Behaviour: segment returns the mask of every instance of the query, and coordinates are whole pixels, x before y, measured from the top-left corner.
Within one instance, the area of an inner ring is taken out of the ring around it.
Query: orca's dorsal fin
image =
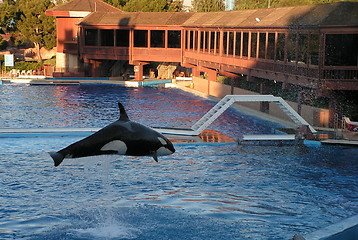
[[[120,112],[120,116],[119,120],[124,121],[129,121],[129,118],[123,105],[119,102],[118,103],[118,107]]]

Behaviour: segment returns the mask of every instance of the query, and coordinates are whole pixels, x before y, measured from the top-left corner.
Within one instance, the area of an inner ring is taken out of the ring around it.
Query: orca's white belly
[[[118,140],[114,140],[114,141],[109,142],[102,147],[101,150],[102,151],[116,151],[118,154],[123,155],[126,153],[127,149],[127,148],[126,144],[122,141]]]

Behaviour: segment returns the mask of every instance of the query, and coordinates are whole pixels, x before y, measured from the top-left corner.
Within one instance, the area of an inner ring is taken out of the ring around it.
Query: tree
[[[267,8],[269,5],[269,0],[235,0],[235,6],[234,10],[255,9],[258,8]],[[280,1],[278,0],[270,0],[270,6],[273,6],[274,3]],[[291,0],[293,1],[295,0]]]
[[[170,2],[168,11],[171,12],[179,12],[183,11],[183,1],[181,0],[175,0]]]
[[[37,53],[38,61],[42,63],[42,58],[40,52],[40,48],[43,46],[49,49],[53,48],[56,44],[55,27],[54,18],[45,15],[45,11],[54,5],[50,0],[18,0],[18,6],[21,13],[21,20],[17,24],[17,28],[23,36],[31,41],[35,46]]]
[[[102,0],[105,2],[115,7],[119,8],[123,8],[129,0]]]
[[[341,0],[235,0],[235,6],[234,10],[252,9],[272,7],[285,7],[303,5],[315,4],[324,3],[329,3],[338,2]]]
[[[19,14],[18,10],[17,12],[16,2],[11,0],[7,0],[2,4],[0,4],[0,26],[4,27],[4,29],[10,30],[14,30],[16,29],[15,24],[17,19],[18,20],[20,15]]]
[[[129,0],[123,8],[124,11],[133,12],[166,12],[181,11],[182,7],[182,1],[168,0]]]
[[[8,44],[9,43],[5,40],[4,40],[2,36],[0,34],[0,50],[3,50],[7,48]]]
[[[209,12],[220,11],[224,11],[225,9],[225,5],[223,1],[221,0],[195,0],[193,1],[192,2],[194,11],[197,12]]]

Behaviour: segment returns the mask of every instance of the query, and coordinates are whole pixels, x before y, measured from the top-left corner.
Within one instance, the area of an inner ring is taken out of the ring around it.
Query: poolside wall
[[[211,81],[197,77],[193,77],[193,89],[208,95],[220,98],[222,98],[226,95],[259,95],[258,93],[235,87],[233,87],[213,81]],[[328,127],[329,115],[329,110],[327,109],[318,108],[306,105],[301,105],[301,115],[307,122],[313,126],[318,127]],[[268,114],[283,120],[287,121],[291,121],[287,115],[283,111],[277,107],[275,103],[269,103],[269,110]],[[236,103],[238,104],[251,109],[258,111],[260,111],[260,103],[250,102],[248,103]],[[286,101],[291,107],[297,111],[298,107],[298,103],[289,101]]]

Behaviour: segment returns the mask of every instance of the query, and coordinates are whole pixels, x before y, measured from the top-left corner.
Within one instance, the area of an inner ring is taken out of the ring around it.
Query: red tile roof
[[[177,12],[130,12],[114,13],[94,12],[86,17],[81,21],[80,25],[105,25],[128,26],[142,25],[169,26],[181,26],[185,21],[191,17],[195,13]]]
[[[129,26],[140,25],[163,26],[162,25],[192,27],[217,27],[240,28],[302,28],[324,26],[358,26],[358,2],[340,2],[324,4],[310,5],[263,9],[258,9],[234,11],[216,12],[200,12],[196,13],[172,12],[125,12],[99,0],[73,0],[66,3],[47,10],[46,14],[50,16],[85,17],[80,24],[83,25],[114,25],[121,26],[125,25]]]
[[[67,12],[123,12],[123,11],[115,7],[100,0],[73,0],[58,6],[56,6],[46,11],[46,14],[50,16],[56,16],[65,14]]]
[[[336,3],[309,5],[307,5],[288,7],[245,10],[225,12],[205,13],[198,13],[183,24],[183,26],[190,27],[223,27],[256,28],[273,28],[277,27],[288,28],[315,27],[320,26],[343,25],[358,26],[358,2],[337,2]]]

